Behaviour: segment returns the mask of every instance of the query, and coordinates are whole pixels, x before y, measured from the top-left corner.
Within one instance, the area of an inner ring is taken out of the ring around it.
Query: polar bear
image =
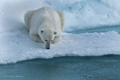
[[[41,8],[40,8],[36,10],[32,10],[27,12],[24,17],[25,23],[27,27],[29,30],[29,34],[31,39],[37,42],[43,43],[46,49],[50,49],[50,44],[55,44],[53,43],[59,42],[62,36],[62,32],[64,24],[64,18],[63,14],[59,11],[52,9],[48,7],[43,7]]]

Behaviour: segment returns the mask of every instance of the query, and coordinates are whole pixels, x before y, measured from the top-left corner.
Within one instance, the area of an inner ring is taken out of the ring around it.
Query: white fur
[[[31,39],[37,42],[39,42],[44,43],[46,48],[49,47],[50,47],[50,43],[55,43],[59,41],[60,41],[62,35],[62,31],[64,24],[64,19],[63,14],[59,11],[54,10],[48,7],[42,7],[42,8],[35,10],[28,11],[25,15],[24,20],[25,18],[25,23],[27,27],[29,30],[29,34]],[[54,34],[54,32],[57,32],[57,34]],[[42,31],[44,32],[41,32]],[[48,41],[45,41],[46,40]]]

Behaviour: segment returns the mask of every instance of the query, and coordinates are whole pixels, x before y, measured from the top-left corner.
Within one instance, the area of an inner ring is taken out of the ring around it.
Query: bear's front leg
[[[40,37],[38,36],[40,35],[34,34],[30,34],[30,37],[33,41],[43,43]]]
[[[61,36],[55,36],[54,40],[51,42],[53,44],[59,42],[61,40]]]

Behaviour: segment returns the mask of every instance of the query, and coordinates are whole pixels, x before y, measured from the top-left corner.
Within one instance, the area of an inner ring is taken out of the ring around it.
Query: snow
[[[118,0],[51,0],[1,0],[0,3],[0,64],[14,63],[19,61],[37,58],[46,58],[46,59],[55,57],[64,56],[98,56],[110,54],[116,54],[120,55],[120,34],[117,33],[119,32],[113,31],[104,32],[98,33],[91,33],[73,34],[72,31],[74,29],[81,29],[96,28],[101,26],[110,25],[119,25],[120,23],[120,4],[119,6],[120,1]],[[28,10],[37,9],[43,6],[49,6],[55,9],[59,10],[63,12],[66,20],[64,21],[66,22],[65,26],[62,40],[59,43],[52,45],[50,50],[46,50],[41,43],[37,43],[33,41],[29,38],[29,35],[27,29],[25,28],[24,19],[23,21],[24,15]],[[71,31],[71,33],[66,33],[66,31]]]
[[[69,31],[75,28],[78,29],[94,28],[97,27],[108,25],[116,25],[120,24],[120,9],[119,0],[51,0],[31,0],[1,0],[0,5],[0,23],[1,29],[0,27],[0,32],[11,30],[15,30],[19,28],[18,24],[21,25],[23,25],[24,21],[23,22],[23,17],[24,15],[28,10],[37,9],[43,6],[49,6],[55,9],[59,10],[63,12],[65,16],[66,22],[64,31]]]
[[[109,1],[108,0],[103,1],[105,0],[99,1],[101,0],[97,1],[99,0],[82,0],[78,2],[73,3],[75,4],[67,5],[67,6],[63,11],[67,20],[66,21],[66,26],[65,24],[66,28],[65,28],[66,30],[64,31],[68,31],[75,28],[80,29],[93,28],[107,25],[111,26],[109,25],[116,25],[120,24],[120,7],[115,7],[115,6],[110,4],[109,3],[106,3],[109,2],[112,3],[113,2],[117,4],[118,4],[119,0],[118,2],[114,0],[111,0],[112,2]],[[71,19],[72,20],[72,24],[68,24],[71,23]],[[108,4],[110,5],[108,7]],[[107,2],[104,2],[106,1],[107,1]]]
[[[117,32],[113,31],[104,33],[92,33],[74,34],[67,34],[65,33],[64,32],[62,41],[56,44],[52,45],[50,50],[46,50],[43,46],[43,44],[34,42],[29,38],[27,31],[23,33],[24,32],[17,31],[13,31],[15,32],[7,32],[0,34],[0,45],[2,45],[2,47],[0,47],[0,62],[1,64],[6,63],[11,63],[23,60],[25,60],[37,58],[50,58],[62,56],[98,56],[110,54],[120,54],[120,36]]]

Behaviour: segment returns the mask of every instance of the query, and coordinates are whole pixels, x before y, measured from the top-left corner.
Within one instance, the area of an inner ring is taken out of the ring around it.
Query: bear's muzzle
[[[50,42],[47,42],[46,46],[45,44],[46,49],[50,49]]]

